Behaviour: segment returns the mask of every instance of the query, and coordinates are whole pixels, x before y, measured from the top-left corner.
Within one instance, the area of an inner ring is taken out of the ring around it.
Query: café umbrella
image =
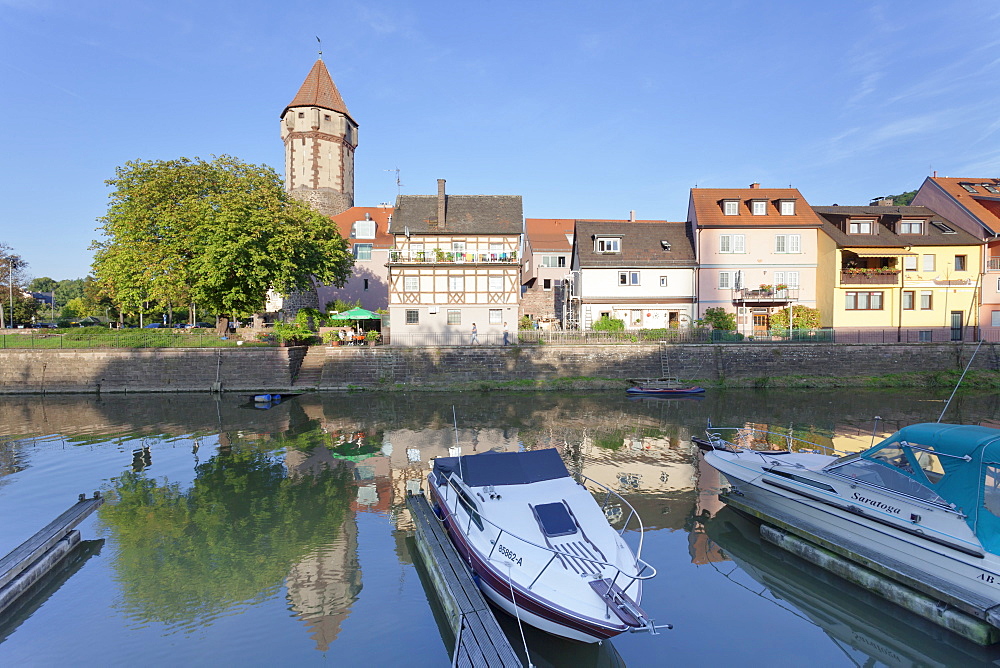
[[[370,320],[381,320],[381,315],[359,307],[356,307],[349,310],[330,315],[331,320],[351,321]]]

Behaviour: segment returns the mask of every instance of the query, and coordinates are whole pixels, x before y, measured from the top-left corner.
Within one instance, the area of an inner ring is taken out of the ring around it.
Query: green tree
[[[134,161],[117,168],[115,178],[106,181],[113,189],[107,214],[100,219],[104,239],[93,242],[95,276],[103,292],[117,306],[130,313],[138,312],[146,302],[156,302],[163,310],[196,303],[201,309],[234,316],[245,316],[263,311],[268,288],[284,293],[312,287],[312,277],[330,285],[343,286],[354,262],[341,235],[328,219],[287,195],[277,174],[269,166],[248,164],[230,156],[221,156],[211,161],[182,158],[166,161]]]
[[[820,310],[802,305],[795,305],[792,307],[793,329],[814,329],[820,327]],[[781,309],[771,314],[770,319],[770,325],[773,330],[787,330],[788,326],[788,309]]]
[[[909,206],[917,193],[916,189],[911,191],[907,191],[897,195],[887,196],[887,198],[892,199],[894,206]]]
[[[26,294],[27,276],[26,272],[28,265],[21,257],[14,253],[12,247],[0,241],[0,328],[9,326],[13,324],[30,324],[35,318],[40,308],[40,303],[29,294]],[[13,323],[10,322],[12,300],[13,302]]]
[[[735,314],[727,311],[722,307],[711,307],[706,310],[701,321],[716,330],[733,331],[736,329],[736,319]]]

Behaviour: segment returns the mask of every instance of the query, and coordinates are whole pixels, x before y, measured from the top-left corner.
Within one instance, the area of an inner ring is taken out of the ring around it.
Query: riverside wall
[[[305,348],[255,348],[82,349],[36,350],[8,349],[0,351],[0,393],[192,392],[211,391],[214,383],[219,382],[223,390],[287,389],[305,356]]]
[[[218,380],[223,391],[250,390],[286,390],[292,387],[307,351],[311,362],[323,367],[318,381],[302,389],[341,390],[355,388],[396,390],[461,386],[483,382],[552,381],[563,379],[622,379],[668,375],[707,383],[766,384],[768,380],[790,376],[851,378],[910,372],[962,371],[976,346],[949,344],[738,344],[617,345],[406,348],[383,347],[243,348],[204,349],[0,350],[0,393],[194,392],[209,391]],[[1000,351],[995,344],[984,344],[971,368],[1000,370]]]

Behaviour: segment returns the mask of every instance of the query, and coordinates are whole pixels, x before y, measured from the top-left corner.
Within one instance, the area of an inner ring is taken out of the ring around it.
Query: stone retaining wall
[[[619,379],[662,376],[664,367],[671,375],[690,380],[754,383],[785,376],[854,377],[920,371],[962,371],[976,347],[969,345],[941,344],[745,344],[680,344],[661,347],[655,344],[584,346],[395,348],[391,347],[312,347],[307,354],[324,357],[319,389],[435,387],[482,381],[554,380],[565,378]],[[79,392],[151,392],[210,391],[218,376],[223,390],[289,390],[307,350],[302,347],[286,348],[166,349],[120,350],[0,350],[0,393]],[[1000,370],[997,344],[984,344],[972,368]]]
[[[31,350],[8,349],[0,351],[0,393],[81,392],[153,392],[210,391],[218,378],[223,390],[287,389],[305,353],[305,348],[217,348],[195,349],[170,348],[166,349],[85,349]]]

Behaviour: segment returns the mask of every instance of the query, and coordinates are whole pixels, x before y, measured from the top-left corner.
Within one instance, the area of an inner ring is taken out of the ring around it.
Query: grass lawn
[[[137,329],[111,330],[101,327],[83,328],[33,331],[22,333],[0,335],[0,349],[141,348],[183,348],[232,347],[237,346],[240,339],[220,337],[209,329],[187,329],[183,330],[163,329]],[[269,344],[259,341],[242,341],[243,346],[265,346]]]

